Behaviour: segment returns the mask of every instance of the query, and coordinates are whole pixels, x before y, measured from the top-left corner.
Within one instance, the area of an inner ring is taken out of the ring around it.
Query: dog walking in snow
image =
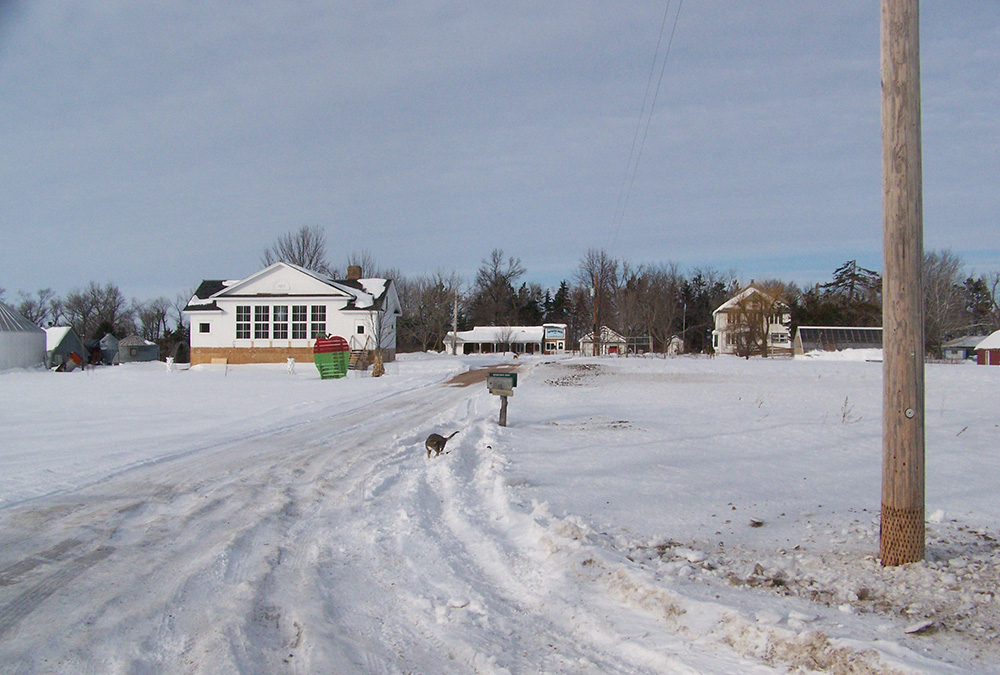
[[[442,436],[436,433],[433,433],[428,436],[425,442],[425,446],[427,451],[427,457],[430,458],[433,452],[435,456],[440,455],[443,451],[448,440],[449,440],[459,432],[457,431],[446,437]]]

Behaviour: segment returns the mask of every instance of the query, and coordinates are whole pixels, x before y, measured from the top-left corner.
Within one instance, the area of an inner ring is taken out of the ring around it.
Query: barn
[[[15,368],[26,368],[44,364],[46,348],[46,335],[43,330],[5,303],[0,302],[0,370]]]
[[[1000,329],[985,338],[976,346],[977,362],[980,365],[1000,365]]]

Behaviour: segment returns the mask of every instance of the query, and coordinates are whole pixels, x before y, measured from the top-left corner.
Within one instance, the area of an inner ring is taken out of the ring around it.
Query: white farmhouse
[[[790,335],[791,316],[788,305],[751,285],[721,305],[714,312],[713,348],[718,354],[761,355],[792,354]]]
[[[347,279],[337,280],[289,263],[278,262],[244,279],[226,281],[204,280],[183,311],[190,321],[191,365],[197,365],[223,359],[228,363],[283,363],[290,357],[300,361],[311,361],[316,336],[337,335],[346,339],[353,353],[360,354],[382,348],[385,361],[394,359],[396,348],[396,321],[401,309],[393,280],[378,278],[362,278],[360,267],[350,266]]]

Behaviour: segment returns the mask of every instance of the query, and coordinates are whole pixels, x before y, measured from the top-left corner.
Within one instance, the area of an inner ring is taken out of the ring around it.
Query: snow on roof
[[[517,343],[540,343],[544,337],[544,328],[540,326],[476,326],[471,330],[457,332],[457,339],[468,343],[498,343],[502,342]]]
[[[371,309],[375,304],[375,297],[371,294],[344,281],[331,281],[327,283],[353,297],[351,304],[357,309]]]
[[[1000,329],[987,337],[976,345],[976,350],[1000,349]]]
[[[46,349],[48,352],[57,348],[69,331],[72,330],[70,326],[54,326],[45,329],[46,335]]]
[[[42,332],[42,329],[26,318],[7,304],[0,302],[0,331],[7,332]]]
[[[365,291],[375,298],[381,297],[385,292],[388,285],[388,280],[381,278],[364,278],[357,281],[361,284]]]
[[[788,305],[779,299],[774,298],[770,295],[754,286],[752,284],[736,295],[726,301],[713,311],[713,315],[734,308],[743,300],[753,294],[758,294],[773,301],[777,307],[784,307]]]

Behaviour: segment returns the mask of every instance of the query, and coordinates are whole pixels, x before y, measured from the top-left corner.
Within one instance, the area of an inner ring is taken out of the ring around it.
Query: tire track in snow
[[[0,638],[36,609],[41,603],[54,594],[66,588],[70,582],[89,568],[111,556],[116,549],[105,546],[73,560],[57,571],[49,575],[41,582],[19,595],[6,605],[0,608]]]

